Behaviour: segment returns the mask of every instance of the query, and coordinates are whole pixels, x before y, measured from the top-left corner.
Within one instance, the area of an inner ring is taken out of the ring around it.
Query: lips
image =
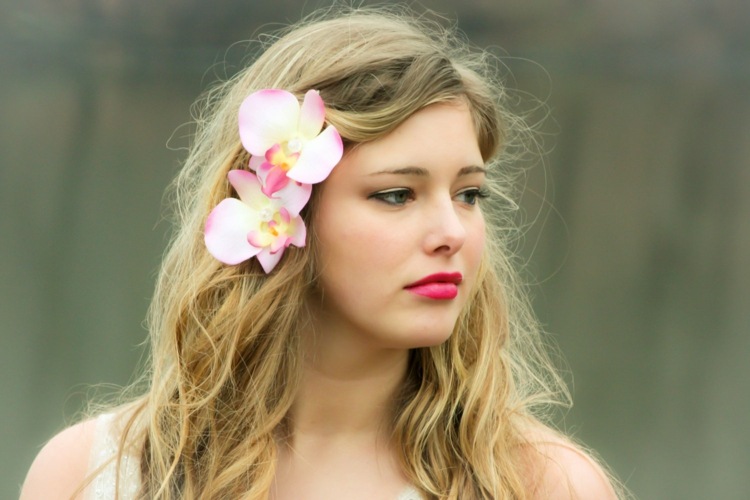
[[[454,299],[458,293],[458,286],[462,280],[462,274],[457,273],[438,273],[427,276],[417,281],[406,286],[405,289],[412,293],[432,299],[439,300],[447,300]]]

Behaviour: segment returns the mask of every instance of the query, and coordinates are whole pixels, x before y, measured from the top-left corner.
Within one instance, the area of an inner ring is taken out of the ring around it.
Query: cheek
[[[319,237],[319,251],[321,268],[319,279],[326,309],[355,322],[362,321],[364,317],[372,318],[372,311],[387,306],[400,281],[398,267],[404,260],[398,244],[399,238],[393,232],[386,231],[374,220],[362,219],[351,213],[350,223],[340,225],[335,232],[324,230]]]
[[[483,218],[481,218],[467,235],[467,240],[465,244],[466,255],[468,265],[475,271],[478,269],[484,252],[486,233],[485,223]]]
[[[323,269],[336,270],[366,274],[384,266],[395,260],[400,261],[402,257],[403,236],[382,217],[374,216],[366,210],[351,205],[335,213],[321,212],[316,230],[318,237],[319,253]]]

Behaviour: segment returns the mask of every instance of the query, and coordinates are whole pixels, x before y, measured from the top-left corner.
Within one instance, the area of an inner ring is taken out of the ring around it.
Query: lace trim
[[[89,470],[92,472],[106,463],[104,467],[97,475],[89,487],[86,500],[111,500],[115,498],[122,500],[134,500],[140,487],[140,468],[139,459],[130,453],[124,451],[118,472],[116,457],[118,450],[121,429],[118,428],[115,414],[110,413],[101,415],[97,418],[95,435],[91,453]],[[119,476],[119,496],[116,496],[116,487],[118,474]]]
[[[410,486],[400,493],[396,500],[424,500],[418,490],[411,486]]]

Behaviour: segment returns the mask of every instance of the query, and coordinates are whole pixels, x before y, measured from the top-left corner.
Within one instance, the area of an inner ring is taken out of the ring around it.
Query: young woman
[[[524,131],[523,122],[503,108],[504,93],[484,55],[474,53],[454,35],[426,22],[382,12],[354,10],[301,23],[277,38],[249,68],[207,94],[194,145],[176,184],[178,228],[162,267],[150,313],[153,367],[146,393],[127,404],[65,430],[46,445],[31,467],[21,498],[409,499],[616,498],[612,481],[586,452],[543,423],[538,411],[565,392],[538,343],[536,325],[515,277],[507,244],[512,204],[509,163]]]

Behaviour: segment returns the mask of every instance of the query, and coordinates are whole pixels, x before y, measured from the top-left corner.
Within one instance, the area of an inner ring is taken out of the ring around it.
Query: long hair
[[[202,229],[208,214],[222,199],[235,195],[225,176],[230,169],[246,168],[249,157],[239,142],[236,117],[242,99],[262,88],[282,88],[301,97],[309,88],[318,90],[326,105],[326,120],[339,130],[347,149],[383,137],[419,110],[434,103],[464,101],[472,114],[479,147],[489,171],[488,182],[497,202],[483,207],[488,224],[487,243],[477,282],[449,340],[441,345],[411,350],[406,381],[399,392],[391,424],[393,443],[406,477],[428,498],[494,499],[526,497],[519,447],[526,443],[525,430],[547,403],[565,401],[567,393],[540,345],[537,326],[514,270],[516,264],[508,242],[513,238],[512,163],[529,128],[503,104],[507,96],[491,56],[473,49],[451,29],[437,23],[381,9],[351,9],[314,16],[265,41],[264,51],[244,70],[205,94],[197,109],[194,143],[172,189],[177,228],[161,268],[149,314],[152,365],[147,393],[133,403],[122,442],[136,443],[141,458],[142,498],[267,498],[274,478],[278,436],[297,392],[303,357],[299,336],[307,317],[305,296],[316,284],[315,193],[302,215],[308,227],[307,248],[288,248],[276,269],[267,276],[254,258],[238,266],[223,266],[206,252]]]

